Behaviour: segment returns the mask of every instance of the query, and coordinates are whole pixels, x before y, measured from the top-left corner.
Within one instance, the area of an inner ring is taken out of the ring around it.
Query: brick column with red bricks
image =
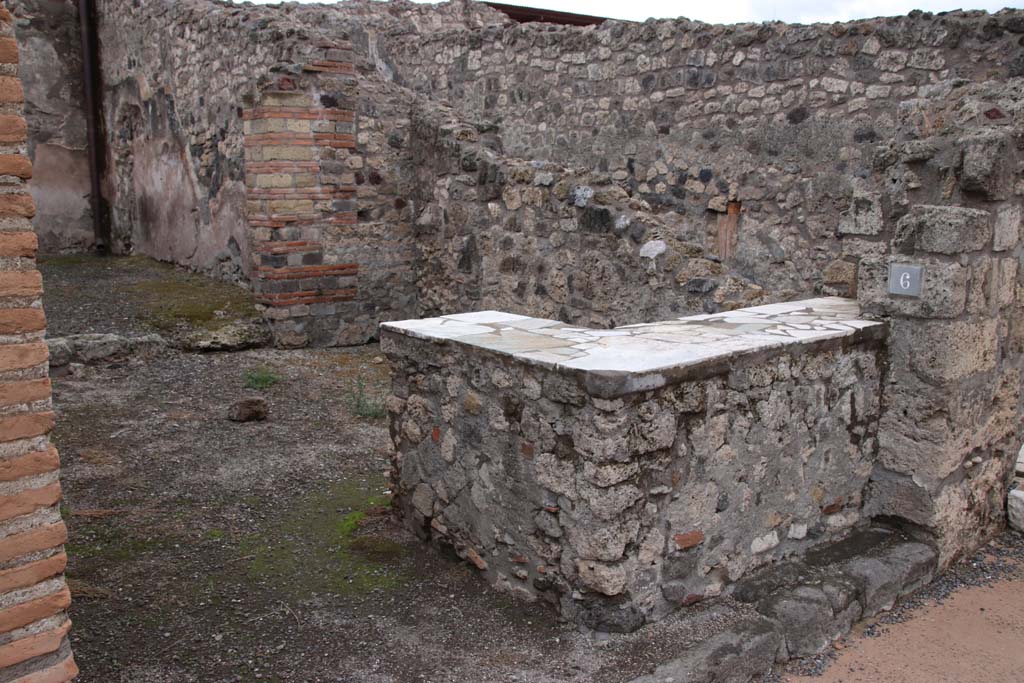
[[[41,303],[42,281],[35,262],[37,240],[30,221],[36,210],[26,184],[33,170],[26,154],[27,129],[22,113],[23,100],[12,15],[0,0],[0,679],[6,683],[61,683],[71,680],[78,672],[68,640],[70,594],[63,575],[67,560],[63,547],[67,532],[60,514],[59,458],[47,435],[54,425],[45,334],[46,325]]]
[[[332,45],[319,48],[300,73],[281,75],[263,92],[257,106],[244,112],[245,172],[247,191],[247,214],[252,240],[252,281],[258,303],[264,306],[278,346],[331,345],[348,317],[359,310],[357,304],[359,264],[340,259],[326,245],[338,228],[356,224],[356,190],[350,160],[356,153],[354,101],[357,86],[350,45]]]

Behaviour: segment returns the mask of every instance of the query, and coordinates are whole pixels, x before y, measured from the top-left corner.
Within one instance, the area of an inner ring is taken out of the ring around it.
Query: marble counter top
[[[826,297],[753,307],[722,313],[697,315],[644,324],[629,325],[612,329],[586,329],[556,321],[494,311],[455,314],[433,318],[382,323],[383,330],[423,339],[451,342],[489,350],[546,367],[587,372],[646,375],[684,368],[789,346],[853,336],[872,328],[884,329],[884,324],[859,319],[860,309],[856,301],[837,297]]]

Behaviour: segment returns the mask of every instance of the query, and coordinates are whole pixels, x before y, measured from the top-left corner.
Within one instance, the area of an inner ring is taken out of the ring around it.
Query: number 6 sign
[[[923,267],[909,264],[891,264],[889,276],[889,293],[901,296],[920,297],[923,278]]]

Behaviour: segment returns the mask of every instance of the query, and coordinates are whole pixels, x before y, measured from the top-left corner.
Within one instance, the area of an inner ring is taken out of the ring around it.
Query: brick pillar
[[[1018,272],[1022,258],[1022,202],[1003,187],[1019,172],[1010,134],[998,132],[958,139],[948,158],[961,160],[949,172],[945,193],[935,204],[913,204],[883,227],[880,217],[867,229],[850,230],[847,239],[863,240],[874,253],[860,260],[857,295],[867,312],[890,320],[888,377],[883,390],[878,462],[869,487],[868,506],[871,515],[903,519],[930,531],[937,540],[943,565],[976,547],[1003,526],[1006,494],[1014,458],[1024,438],[1021,393],[1024,358],[1024,305]],[[890,270],[895,264],[923,267],[923,285],[919,296],[891,294]],[[939,203],[948,197],[960,205]]]
[[[338,230],[356,223],[354,175],[349,162],[355,153],[354,104],[356,85],[350,45],[335,45],[318,47],[299,74],[282,75],[262,94],[257,106],[243,113],[246,155],[247,212],[252,238],[252,279],[258,303],[263,305],[278,346],[333,345],[341,328],[358,313],[356,280],[360,265],[340,257],[330,246]]]
[[[7,683],[63,683],[78,674],[67,636],[71,624],[66,613],[71,598],[63,574],[68,559],[62,547],[67,533],[59,511],[60,490],[58,453],[47,437],[54,424],[45,337],[45,320],[41,305],[42,281],[35,264],[37,241],[30,221],[36,210],[26,184],[32,169],[26,153],[26,125],[22,115],[22,87],[18,75],[18,57],[11,14],[0,0],[0,679]]]

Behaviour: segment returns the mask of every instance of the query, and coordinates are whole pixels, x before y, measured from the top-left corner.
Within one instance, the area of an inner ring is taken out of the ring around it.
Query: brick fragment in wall
[[[27,139],[27,126],[23,117],[14,115],[0,114],[0,144],[8,144],[25,142]]]
[[[17,77],[7,76],[0,76],[0,104],[18,104],[23,102],[24,98],[23,90],[21,82]]]
[[[28,158],[19,154],[0,154],[0,175],[9,175],[24,179],[32,178],[32,165]]]
[[[5,633],[25,626],[41,619],[55,615],[66,609],[70,606],[71,599],[70,590],[65,586],[54,593],[13,605],[0,610],[0,633]]]
[[[45,329],[46,323],[45,316],[42,309],[32,308],[14,308],[12,309],[0,309],[0,335],[12,335],[20,333],[38,332]]]
[[[0,481],[7,482],[16,480],[23,477],[33,476],[50,472],[59,469],[59,456],[56,448],[51,446],[47,450],[35,451],[16,456],[0,461]]]
[[[19,60],[18,50],[16,40],[11,37],[0,38],[0,63],[9,64],[17,64]]]
[[[35,215],[35,204],[30,194],[22,194],[0,194],[0,215],[8,215],[19,216],[30,218]]]
[[[5,593],[34,585],[63,573],[67,564],[67,555],[62,552],[50,557],[0,571],[0,593]]]
[[[38,656],[57,651],[71,628],[71,621],[65,621],[56,628],[13,641],[0,647],[0,669],[10,667]]]
[[[30,368],[45,362],[48,358],[48,347],[44,341],[29,343],[0,345],[0,368],[7,370],[16,370]]]
[[[70,655],[57,663],[50,665],[43,669],[32,672],[11,681],[11,683],[65,683],[76,677],[79,673],[79,669],[73,658]]]
[[[51,384],[48,378],[37,379],[0,383],[0,407],[14,406],[23,403],[29,403],[49,399],[51,392]]]
[[[67,530],[63,522],[52,523],[0,538],[0,562],[6,562],[28,554],[60,546],[67,540]]]
[[[42,278],[40,272],[34,271],[0,271],[0,297],[34,297],[42,294]]]
[[[58,503],[61,497],[61,488],[59,482],[55,482],[42,487],[25,489],[9,495],[0,496],[0,521],[5,521],[15,517],[32,513],[41,508],[50,507]]]

